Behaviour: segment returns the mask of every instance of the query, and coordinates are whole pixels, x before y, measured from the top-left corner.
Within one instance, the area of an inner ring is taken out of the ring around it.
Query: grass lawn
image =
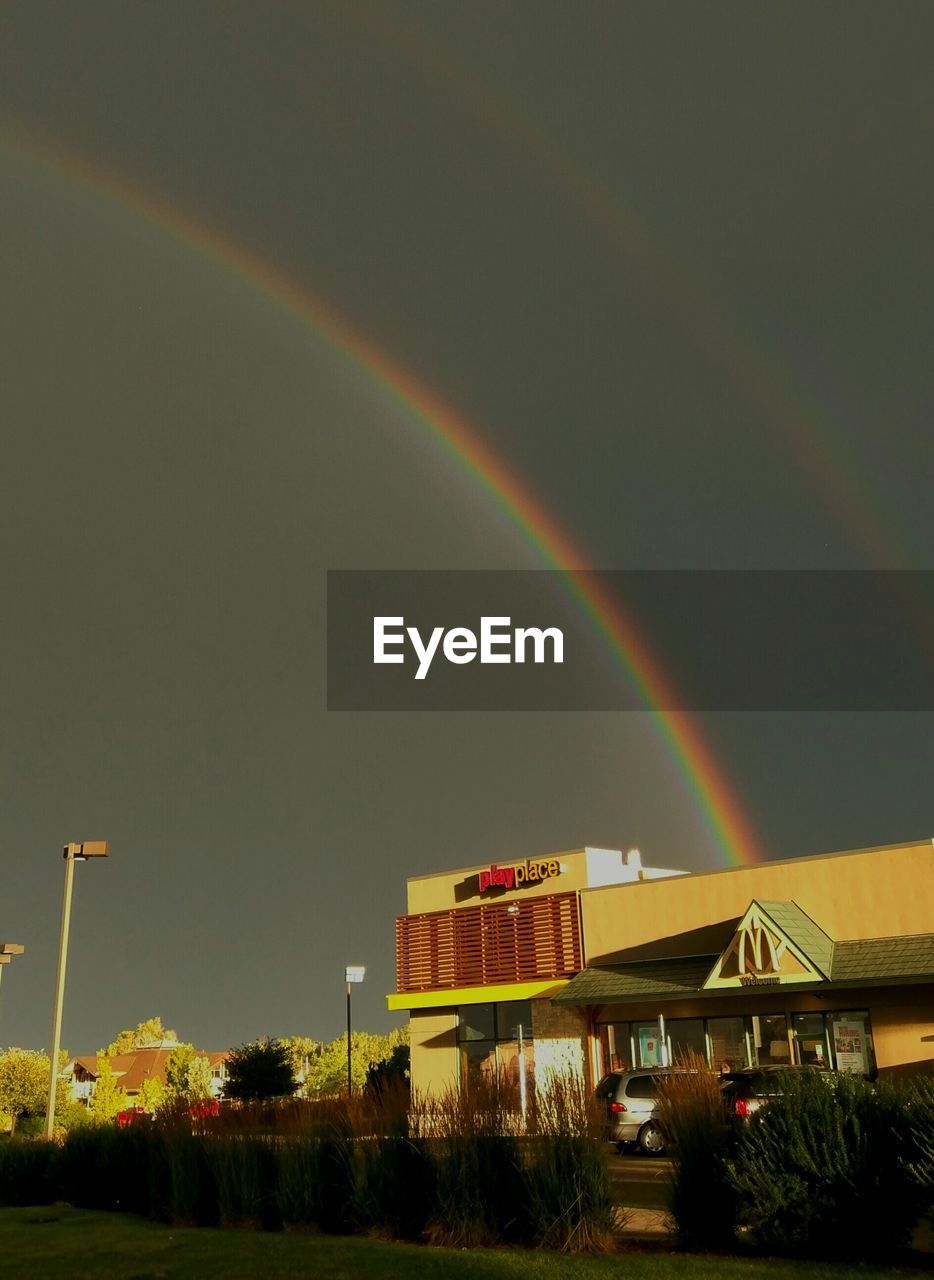
[[[778,1280],[788,1276],[800,1280],[873,1280],[911,1275],[904,1271],[678,1255],[652,1252],[628,1252],[615,1256],[573,1258],[533,1251],[453,1251],[351,1238],[166,1227],[123,1214],[84,1211],[60,1205],[0,1211],[0,1265],[3,1275],[25,1280],[66,1277],[70,1280],[203,1280],[217,1276],[229,1280],[303,1280],[347,1280],[358,1277],[379,1280],[418,1276],[418,1280],[507,1280],[533,1277],[548,1280],[722,1280]]]

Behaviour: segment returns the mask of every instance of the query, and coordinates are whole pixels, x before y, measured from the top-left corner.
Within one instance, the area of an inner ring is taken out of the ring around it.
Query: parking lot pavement
[[[670,1161],[660,1158],[626,1155],[621,1156],[614,1153],[610,1158],[610,1174],[616,1202],[624,1207],[644,1209],[663,1209],[666,1205],[667,1192],[666,1183],[671,1166]]]

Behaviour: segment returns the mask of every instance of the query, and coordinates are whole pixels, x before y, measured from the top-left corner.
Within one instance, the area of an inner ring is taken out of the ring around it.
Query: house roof
[[[166,1062],[173,1050],[161,1048],[138,1049],[131,1053],[109,1056],[110,1067],[128,1093],[138,1092],[144,1080],[150,1078],[157,1078],[164,1083]],[[97,1055],[89,1056],[77,1056],[73,1061],[95,1080],[98,1074]],[[196,1056],[207,1058],[213,1068],[228,1057],[228,1052],[196,1051]]]

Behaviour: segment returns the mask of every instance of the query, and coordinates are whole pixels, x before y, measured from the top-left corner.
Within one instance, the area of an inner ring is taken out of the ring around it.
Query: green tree
[[[351,1038],[351,1082],[355,1090],[363,1089],[369,1070],[390,1059],[397,1047],[408,1044],[407,1028],[399,1028],[385,1035],[361,1031],[353,1032]],[[311,1097],[324,1097],[345,1093],[347,1088],[347,1041],[345,1034],[322,1046],[321,1052],[310,1067],[306,1084],[306,1093]]]
[[[212,1070],[209,1058],[202,1056],[195,1056],[189,1064],[187,1076],[187,1097],[191,1104],[212,1097]]]
[[[110,1056],[134,1052],[134,1050],[149,1047],[157,1047],[166,1041],[177,1042],[177,1033],[163,1026],[161,1017],[155,1016],[138,1024],[136,1028],[123,1030],[108,1047],[107,1052]]]
[[[161,1079],[154,1076],[145,1078],[142,1082],[139,1090],[137,1100],[138,1104],[148,1112],[154,1112],[159,1109],[165,1097],[165,1087]]]
[[[128,1105],[128,1095],[113,1071],[108,1057],[101,1050],[97,1056],[97,1081],[89,1102],[89,1111],[96,1121],[103,1122],[111,1120]]]
[[[170,1052],[166,1060],[165,1069],[165,1078],[166,1094],[168,1099],[181,1099],[187,1097],[188,1070],[191,1062],[196,1055],[192,1044],[180,1044]]]
[[[410,1080],[410,1046],[406,1044],[398,1044],[391,1052],[388,1057],[370,1064],[367,1070],[364,1087],[367,1093],[379,1095],[387,1089],[408,1087]]]
[[[245,1101],[262,1100],[290,1096],[297,1088],[287,1046],[278,1039],[258,1041],[232,1049],[226,1061],[227,1080],[225,1086],[225,1097]]]
[[[295,1036],[283,1038],[281,1042],[286,1046],[289,1060],[293,1075],[298,1084],[298,1093],[304,1094],[306,1081],[312,1064],[320,1054],[323,1046],[321,1042],[307,1037]]]
[[[182,1044],[173,1049],[168,1056],[165,1067],[166,1085],[165,1092],[166,1100],[177,1100],[191,1103],[199,1101],[211,1095],[211,1067],[208,1059],[198,1055],[191,1044]]]
[[[17,1048],[11,1048],[0,1055],[0,1111],[11,1119],[11,1132],[15,1131],[17,1122],[24,1117],[45,1113],[49,1086],[49,1056],[41,1052]]]

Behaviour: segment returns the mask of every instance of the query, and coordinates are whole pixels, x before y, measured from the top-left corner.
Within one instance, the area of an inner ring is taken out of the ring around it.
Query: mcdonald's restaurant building
[[[483,1073],[579,1072],[591,1086],[608,1070],[666,1065],[691,1049],[714,1067],[807,1062],[870,1076],[934,1072],[934,846],[929,840],[693,874],[643,866],[639,853],[589,848],[409,879],[407,914],[396,920],[397,990],[387,998],[390,1009],[410,1012],[413,1088],[428,1094]]]

